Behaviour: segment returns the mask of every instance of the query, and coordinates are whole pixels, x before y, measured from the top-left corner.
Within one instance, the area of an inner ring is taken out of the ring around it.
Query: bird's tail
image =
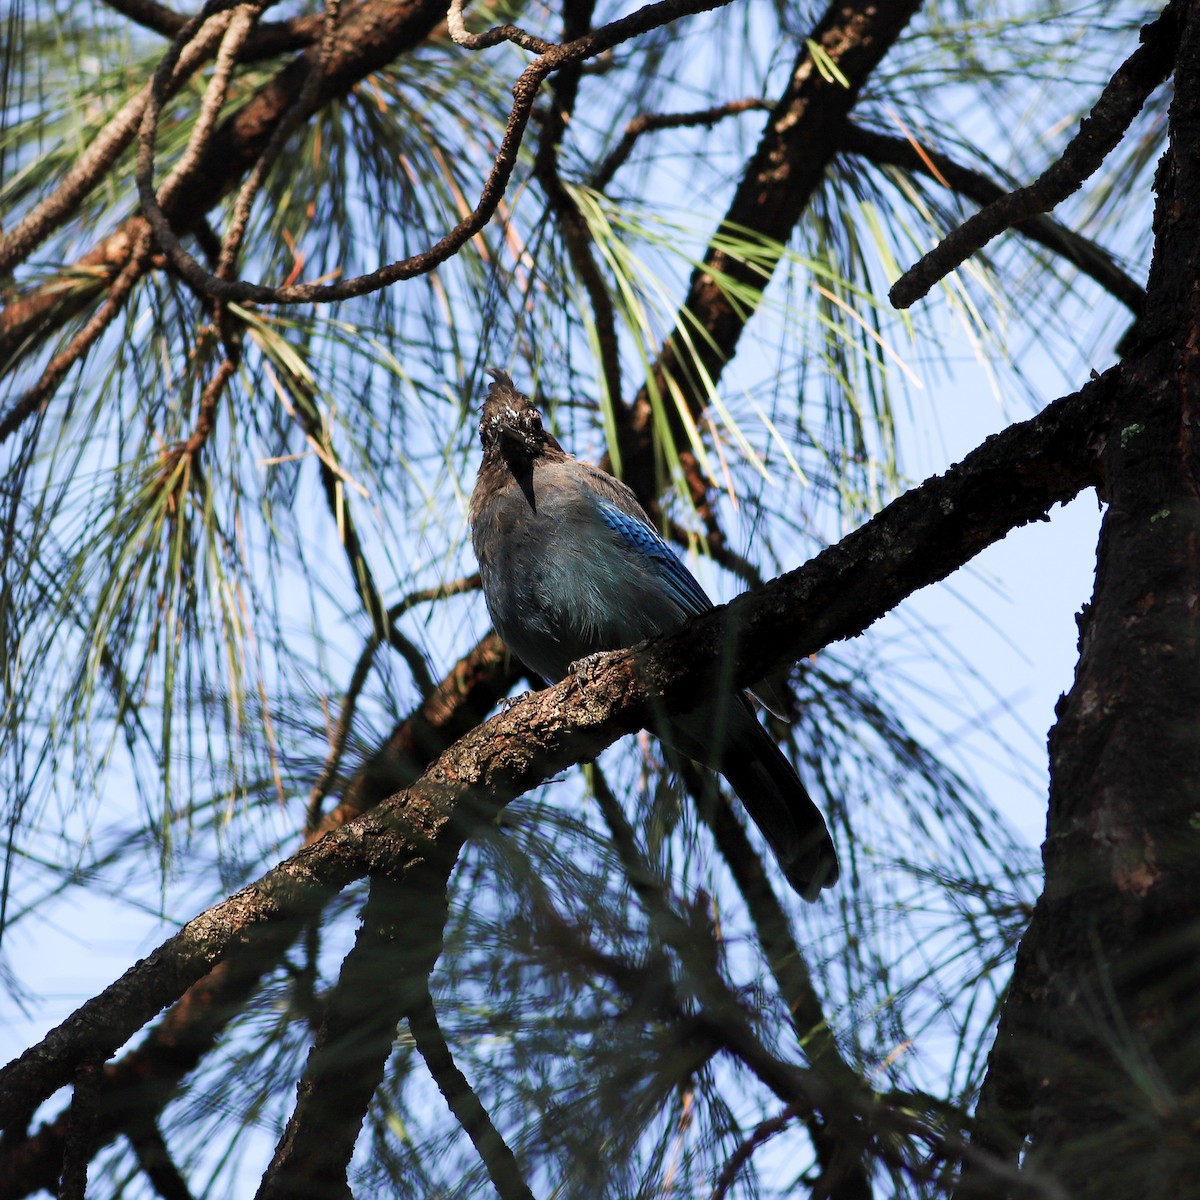
[[[790,763],[763,727],[755,720],[759,735],[750,746],[745,735],[729,743],[721,770],[773,851],[790,884],[805,900],[815,901],[823,888],[832,887],[839,878],[838,858],[823,817]]]
[[[670,719],[662,735],[664,742],[723,774],[770,846],[791,886],[805,899],[813,902],[823,888],[832,887],[840,876],[837,856],[823,817],[792,766],[755,715],[747,699],[736,695],[732,703],[717,710],[709,704],[687,715]],[[725,728],[716,731],[718,716]]]

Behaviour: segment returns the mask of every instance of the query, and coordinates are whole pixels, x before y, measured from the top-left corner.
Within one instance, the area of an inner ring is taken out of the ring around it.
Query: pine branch
[[[886,135],[851,122],[846,125],[842,149],[847,153],[861,156],[877,166],[895,166],[931,178],[977,204],[986,205],[1006,195],[1002,187],[983,173],[963,165],[945,154],[920,146],[906,138]],[[1094,242],[1046,215],[1038,215],[1013,223],[1015,230],[1071,263],[1098,283],[1136,315],[1140,315],[1145,298],[1145,289],[1119,267],[1108,252]]]
[[[221,278],[205,269],[183,246],[169,217],[157,203],[153,184],[154,144],[162,98],[179,50],[174,46],[157,69],[139,136],[137,183],[142,207],[160,245],[166,250],[173,264],[192,287],[217,299],[274,304],[326,303],[369,294],[397,282],[429,273],[454,255],[491,220],[505,194],[540,86],[552,73],[594,57],[623,42],[681,18],[722,6],[730,0],[660,0],[562,45],[549,47],[523,71],[512,87],[514,98],[499,149],[473,209],[429,249],[356,277],[328,284],[294,284],[275,287]],[[309,113],[298,111],[296,119]]]
[[[1044,517],[1048,508],[1096,482],[1110,404],[1123,376],[1116,367],[1037,416],[988,439],[959,465],[903,495],[866,524],[804,566],[695,620],[685,631],[641,649],[618,651],[600,657],[553,688],[530,695],[463,737],[409,788],[281,863],[257,881],[197,917],[0,1072],[0,1123],[19,1117],[67,1081],[77,1063],[91,1055],[107,1056],[220,961],[237,961],[260,937],[279,938],[315,917],[329,897],[355,879],[381,873],[402,880],[435,844],[440,864],[450,864],[474,822],[568,765],[592,758],[619,737],[652,722],[661,704],[669,712],[694,705],[697,690],[736,646],[732,684],[745,687],[777,665],[812,654],[833,640],[855,636],[917,589],[943,578],[1015,527]]]
[[[633,403],[631,417],[618,436],[622,475],[638,493],[656,495],[655,411],[665,403],[675,443],[682,448],[689,444],[682,417],[668,398],[679,395],[679,402],[694,418],[701,413],[757,306],[747,300],[746,293],[762,294],[775,267],[758,260],[752,265],[731,257],[720,245],[720,233],[728,229],[760,236],[766,248],[784,245],[824,179],[826,169],[838,151],[842,130],[864,84],[920,6],[918,0],[901,0],[881,6],[863,0],[834,0],[809,35],[795,61],[785,89],[769,115],[757,147],[743,171],[737,189],[700,266],[693,272],[676,324]],[[825,78],[816,66],[807,46],[817,45],[850,85]],[[716,279],[730,279],[743,288],[737,305]],[[693,485],[693,505],[703,518],[706,504]]]
[[[893,286],[888,296],[896,307],[904,310],[925,296],[934,285],[1004,230],[1054,208],[1079,188],[1114,149],[1151,94],[1172,72],[1178,40],[1179,5],[1173,0],[1156,21],[1143,27],[1140,46],[1118,69],[1060,157],[1035,182],[999,198],[967,220],[913,266]]]

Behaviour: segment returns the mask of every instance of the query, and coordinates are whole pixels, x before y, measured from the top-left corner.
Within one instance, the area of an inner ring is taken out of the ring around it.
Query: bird
[[[479,424],[482,458],[469,506],[469,525],[488,613],[499,636],[523,664],[551,684],[565,678],[573,665],[599,652],[628,647],[651,637],[676,632],[691,618],[714,607],[703,588],[654,527],[632,490],[605,470],[569,455],[544,425],[540,411],[504,371],[493,369]],[[669,749],[723,774],[766,840],[792,888],[809,902],[838,881],[838,857],[823,817],[792,766],[760,722],[746,694],[732,691],[710,696],[688,713],[663,717],[652,730]]]

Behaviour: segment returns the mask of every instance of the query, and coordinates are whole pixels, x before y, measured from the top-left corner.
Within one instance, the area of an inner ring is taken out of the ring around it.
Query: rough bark
[[[979,1106],[977,1144],[1015,1162],[1028,1137],[1028,1167],[1057,1180],[1070,1200],[1122,1196],[1161,1200],[1200,1194],[1200,775],[1200,159],[1200,5],[1180,6],[1183,29],[1166,153],[1159,168],[1154,257],[1139,345],[1127,364],[1103,459],[1107,512],[1102,525],[1094,598],[1080,617],[1080,656],[1073,687],[1060,702],[1050,741],[1051,788],[1044,856],[1045,889],[1021,946]],[[976,1181],[968,1166],[963,1191],[973,1194]]]

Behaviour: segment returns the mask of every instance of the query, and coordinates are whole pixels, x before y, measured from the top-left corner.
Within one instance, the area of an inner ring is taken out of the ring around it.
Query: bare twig
[[[522,1174],[514,1154],[494,1125],[486,1109],[455,1062],[438,1021],[432,997],[426,987],[423,995],[407,1014],[409,1027],[418,1050],[451,1111],[461,1127],[469,1136],[501,1200],[533,1200],[532,1194]]]
[[[323,12],[324,22],[322,36],[317,54],[293,103],[276,125],[263,150],[240,189],[222,244],[220,257],[215,273],[220,279],[232,278],[255,198],[287,138],[314,102],[327,64],[331,56],[336,33],[341,0],[324,0]]]
[[[752,1132],[736,1149],[724,1165],[711,1194],[711,1200],[724,1200],[733,1184],[738,1173],[749,1160],[756,1149],[788,1126],[797,1115],[794,1106],[788,1105],[776,1116],[760,1123]]]
[[[213,71],[204,95],[185,151],[159,189],[158,202],[168,206],[177,192],[197,167],[207,147],[225,101],[236,60],[264,5],[257,3],[241,3],[233,9],[219,47]],[[202,28],[197,30],[196,38],[204,32]]]
[[[218,299],[275,304],[329,302],[371,293],[401,280],[427,273],[452,256],[492,218],[506,190],[540,84],[553,72],[594,56],[626,40],[680,18],[722,6],[727,0],[659,0],[563,46],[551,47],[529,65],[513,86],[514,102],[499,149],[474,210],[429,249],[369,273],[332,284],[297,284],[275,288],[241,281],[222,280],[202,267],[180,242],[156,198],[153,184],[154,142],[164,89],[179,50],[173,45],[156,70],[140,131],[137,179],[142,206],[159,242],[190,285]]]
[[[988,205],[1006,194],[1002,187],[982,173],[966,166],[944,154],[918,145],[906,138],[886,135],[851,122],[845,128],[842,145],[844,152],[861,156],[878,166],[894,166],[930,177],[977,204]],[[1145,289],[1119,267],[1110,254],[1097,244],[1047,215],[1041,214],[1014,223],[1013,229],[1065,259],[1098,283],[1136,315],[1140,314],[1145,298]]]
[[[452,40],[459,46],[473,50],[485,49],[507,41],[540,55],[557,48],[555,44],[543,40],[511,24],[497,25],[479,34],[471,34],[466,30],[463,14],[464,0],[451,0],[447,16],[447,26]]]
[[[1154,22],[1143,27],[1140,46],[1115,72],[1091,111],[1057,161],[1034,182],[995,201],[963,223],[898,279],[888,296],[898,309],[908,308],[959,265],[1003,231],[1021,221],[1049,211],[1077,190],[1117,145],[1151,93],[1171,74],[1178,40],[1178,6],[1174,0]]]
[[[51,360],[36,383],[0,417],[0,445],[19,428],[25,420],[42,409],[68,371],[90,348],[120,312],[134,287],[145,271],[151,255],[151,241],[147,230],[123,269],[110,286],[103,304],[74,336],[66,348]]]
[[[727,117],[750,111],[771,111],[773,102],[759,98],[750,98],[732,101],[703,110],[681,113],[643,113],[633,118],[627,125],[620,141],[599,165],[588,180],[589,186],[598,191],[605,190],[617,172],[628,159],[638,139],[645,133],[674,128],[710,127]]]

